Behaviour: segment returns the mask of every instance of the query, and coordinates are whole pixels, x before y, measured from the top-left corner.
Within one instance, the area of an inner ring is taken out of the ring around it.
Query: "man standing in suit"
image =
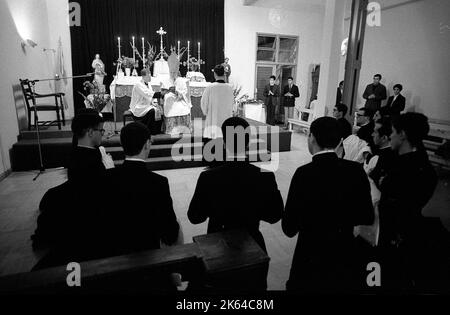
[[[160,248],[160,242],[170,246],[177,241],[180,230],[174,211],[167,178],[148,170],[145,163],[150,151],[151,143],[149,129],[140,122],[132,122],[121,129],[120,139],[125,155],[125,160],[123,164],[114,169],[109,170],[107,174],[107,181],[111,187],[120,188],[120,195],[116,198],[111,195],[105,214],[105,225],[108,229],[107,234],[109,238],[108,245],[115,256],[143,250]]]
[[[365,107],[370,109],[374,113],[381,108],[381,102],[387,98],[386,87],[380,83],[381,78],[382,78],[381,74],[376,74],[373,78],[373,83],[366,86],[365,90],[362,97],[366,100]]]
[[[278,104],[278,98],[280,93],[279,90],[279,86],[275,84],[276,76],[272,75],[269,80],[269,84],[265,86],[264,92],[263,95],[265,96],[266,116],[266,123],[270,125],[275,125],[276,121],[276,112]]]
[[[281,219],[283,208],[283,201],[273,173],[262,169],[249,163],[246,155],[250,139],[250,130],[248,122],[242,118],[233,117],[226,120],[221,127],[224,137],[227,161],[219,166],[210,168],[201,173],[187,213],[190,223],[199,224],[208,220],[208,233],[237,229],[244,229],[251,235],[263,250],[267,252],[263,236],[259,230],[260,220],[273,224]],[[267,289],[266,276],[254,286],[263,289]],[[239,286],[239,279],[231,279],[235,284]]]
[[[341,81],[339,84],[338,89],[337,87],[336,104],[338,104],[342,103],[343,91],[344,85],[344,81]]]
[[[292,179],[282,220],[282,230],[289,237],[293,237],[299,233],[287,287],[288,290],[311,291],[319,292],[352,289],[356,287],[357,270],[366,267],[357,265],[358,260],[353,233],[354,226],[373,224],[374,214],[370,192],[370,184],[362,166],[354,162],[338,158],[334,150],[340,141],[339,128],[336,119],[329,117],[321,117],[312,122],[308,139],[308,148],[313,157],[312,162],[298,168]]]
[[[383,112],[388,115],[394,116],[398,116],[405,108],[405,97],[399,93],[403,90],[403,88],[401,84],[395,84],[393,88],[394,94],[394,95],[389,97],[386,106],[382,108]]]
[[[264,240],[259,230],[259,224],[261,220],[272,224],[278,222],[281,218],[283,207],[283,201],[273,173],[265,171],[249,163],[246,154],[250,138],[250,129],[247,121],[238,117],[233,117],[226,120],[222,126],[227,155],[227,161],[219,166],[208,169],[201,173],[187,214],[191,223],[196,224],[202,223],[209,218],[208,233],[239,228],[244,228],[252,235],[261,248],[266,251]],[[245,145],[239,146],[240,142]]]
[[[293,79],[292,77],[288,77],[288,85],[285,86],[283,90],[284,101],[283,104],[285,110],[284,121],[286,127],[288,123],[288,118],[293,118],[293,114],[295,105],[295,99],[299,97],[299,90],[297,85],[293,84]]]

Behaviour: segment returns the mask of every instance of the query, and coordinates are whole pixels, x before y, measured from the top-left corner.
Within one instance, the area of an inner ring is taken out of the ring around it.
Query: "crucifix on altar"
[[[163,30],[163,29],[161,26],[160,28],[156,33],[160,35],[160,55],[163,56],[165,52],[164,50],[163,43],[163,35],[167,34],[167,32]]]

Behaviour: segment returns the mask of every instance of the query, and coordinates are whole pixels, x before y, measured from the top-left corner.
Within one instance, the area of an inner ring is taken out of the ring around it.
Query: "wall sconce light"
[[[21,42],[22,49],[25,50],[25,47],[28,46],[32,47],[33,49],[36,45],[37,47],[37,43],[36,43],[30,39],[26,39]]]

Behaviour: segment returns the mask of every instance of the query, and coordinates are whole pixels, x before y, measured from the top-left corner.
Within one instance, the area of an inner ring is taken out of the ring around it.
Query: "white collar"
[[[386,148],[390,148],[390,144],[385,145],[384,147],[380,147],[379,150],[386,149]]]
[[[144,159],[136,158],[126,157],[125,160],[130,161],[136,161],[145,162],[145,161]]]
[[[335,153],[335,150],[327,149],[329,150],[326,150],[320,151],[314,154],[313,156],[314,156],[327,153]]]

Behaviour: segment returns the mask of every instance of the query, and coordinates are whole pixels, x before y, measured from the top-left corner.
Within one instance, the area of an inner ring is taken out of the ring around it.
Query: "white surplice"
[[[137,117],[141,117],[145,116],[150,109],[155,108],[151,104],[154,93],[153,89],[152,89],[151,85],[147,86],[142,80],[133,87],[130,105],[130,110],[133,114],[133,115]]]
[[[205,117],[205,127],[203,137],[213,139],[222,137],[221,127],[223,122],[232,116],[234,101],[233,89],[229,84],[216,82],[208,86],[203,93],[201,100],[201,108]]]

